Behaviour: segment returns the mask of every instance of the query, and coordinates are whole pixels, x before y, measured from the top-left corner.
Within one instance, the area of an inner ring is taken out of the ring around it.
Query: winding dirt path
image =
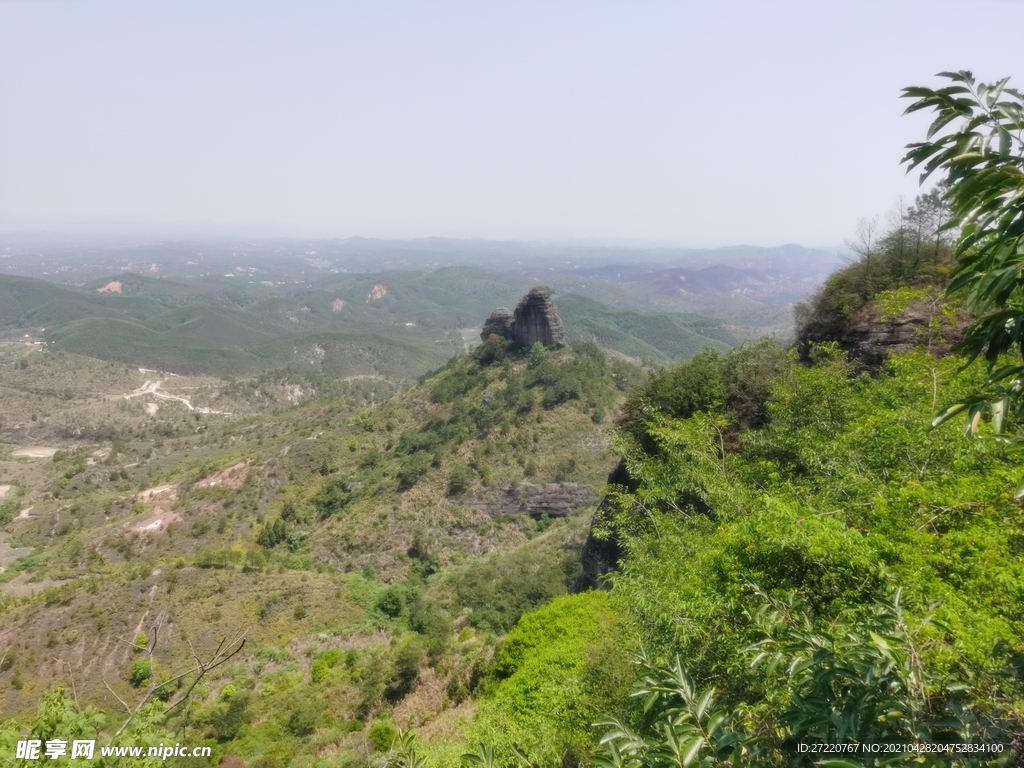
[[[185,405],[190,411],[194,411],[205,414],[228,415],[233,415],[229,412],[218,411],[205,407],[194,407],[188,398],[181,396],[171,394],[160,389],[164,379],[151,380],[147,379],[142,386],[131,392],[124,395],[124,399],[130,399],[134,397],[150,395],[159,399],[179,402]]]

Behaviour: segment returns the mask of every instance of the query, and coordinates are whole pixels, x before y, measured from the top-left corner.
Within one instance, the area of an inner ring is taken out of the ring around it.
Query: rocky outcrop
[[[516,343],[521,346],[531,346],[538,342],[547,345],[564,343],[564,328],[556,306],[550,297],[550,291],[542,287],[535,287],[526,294],[515,309],[514,315]]]
[[[566,517],[595,502],[599,496],[588,486],[574,483],[556,483],[541,485],[522,483],[503,488],[498,493],[481,498],[470,498],[460,499],[458,503],[462,506],[477,508],[495,518],[516,514],[525,514],[537,520],[545,515],[554,518]]]
[[[595,589],[606,589],[606,585],[602,582],[601,577],[617,569],[623,552],[618,539],[614,534],[602,537],[595,535],[595,529],[605,522],[608,514],[607,501],[603,499],[594,515],[588,535],[581,552],[581,572],[572,585],[570,592],[576,594]],[[638,486],[628,473],[624,460],[620,460],[619,464],[608,474],[608,485],[618,485],[626,487],[631,492],[636,491]]]
[[[539,342],[545,345],[559,344],[564,342],[564,328],[557,307],[551,298],[551,291],[544,287],[535,287],[525,294],[513,312],[503,307],[496,309],[485,321],[481,334],[481,339],[486,342],[492,335],[513,341],[518,345],[527,347]]]
[[[617,538],[613,536],[605,538],[597,538],[594,534],[594,524],[599,519],[596,514],[590,531],[581,552],[581,561],[582,569],[570,588],[572,595],[596,589],[608,589],[601,577],[616,570],[623,552]]]
[[[514,340],[515,336],[514,327],[514,317],[513,313],[510,309],[503,307],[499,307],[493,311],[484,323],[481,333],[481,337],[482,341],[486,341],[493,335],[510,340]]]
[[[797,345],[801,358],[808,360],[815,346],[827,342],[835,342],[863,370],[873,372],[881,369],[890,353],[907,354],[922,347],[938,358],[949,353],[951,347],[963,338],[963,330],[969,320],[966,316],[944,317],[931,301],[914,301],[894,319],[882,319],[878,310],[873,304],[865,307],[847,319],[836,318],[808,323],[803,329]]]

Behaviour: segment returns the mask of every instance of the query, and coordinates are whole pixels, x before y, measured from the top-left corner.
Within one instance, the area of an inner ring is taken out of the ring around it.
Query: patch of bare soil
[[[52,458],[58,450],[57,448],[42,446],[24,446],[13,451],[12,456],[17,457],[40,458]]]
[[[12,485],[0,485],[0,499],[4,498],[8,494],[11,489]]]
[[[2,572],[20,557],[31,553],[32,547],[13,547],[4,539],[0,537],[0,572]]]
[[[224,485],[234,490],[240,488],[244,481],[249,467],[249,461],[247,460],[235,464],[224,469],[216,473],[197,483],[197,487],[214,487],[220,485]]]
[[[143,490],[136,495],[135,501],[145,503],[153,502],[158,499],[165,500],[174,500],[178,497],[172,485],[164,485]]]
[[[184,519],[174,511],[158,510],[158,511],[138,521],[130,521],[124,524],[132,532],[142,534],[151,534],[164,533],[171,524],[180,522]]]
[[[161,389],[164,379],[154,380],[147,379],[142,386],[122,396],[126,399],[130,399],[134,397],[150,395],[165,401],[176,401],[182,403],[191,411],[207,414],[232,415],[228,412],[214,410],[207,407],[194,407],[189,398],[171,394]],[[146,408],[148,415],[154,415],[159,407],[154,403],[147,403]],[[140,368],[140,372],[148,370]]]
[[[123,283],[120,281],[112,281],[100,288],[96,289],[96,292],[101,293],[115,293],[119,294],[122,293],[123,287]]]
[[[0,595],[5,595],[15,597],[30,597],[35,594],[59,585],[63,583],[49,578],[44,578],[38,581],[29,581],[32,577],[27,573],[23,572],[9,582],[0,585]]]
[[[388,285],[381,283],[375,285],[368,294],[366,301],[368,303],[372,300],[378,300],[384,297],[388,291]]]

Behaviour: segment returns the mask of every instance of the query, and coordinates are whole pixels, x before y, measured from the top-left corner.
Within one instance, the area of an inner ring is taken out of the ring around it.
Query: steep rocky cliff
[[[817,319],[803,325],[797,343],[801,359],[808,359],[816,345],[833,341],[856,362],[861,369],[873,372],[881,369],[890,353],[909,353],[920,347],[938,357],[948,354],[952,346],[961,339],[968,319],[960,309],[951,312],[932,300],[915,300],[898,313],[888,317],[875,301],[865,306],[848,318],[834,317]]]
[[[600,578],[616,569],[623,552],[617,537],[613,535],[601,537],[596,534],[596,530],[608,521],[607,496],[601,503],[594,515],[588,535],[581,552],[581,572],[574,582],[570,590],[573,594],[595,589],[606,589]],[[633,492],[639,486],[630,476],[626,468],[625,460],[620,460],[619,464],[608,474],[607,485],[621,485]]]

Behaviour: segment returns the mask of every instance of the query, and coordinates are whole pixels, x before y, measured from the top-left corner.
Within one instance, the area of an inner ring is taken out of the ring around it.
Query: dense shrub
[[[390,750],[398,735],[398,730],[394,723],[388,718],[380,718],[373,721],[368,733],[370,740],[373,745],[375,750],[379,752],[386,752]]]
[[[267,548],[272,548],[276,546],[280,543],[287,540],[288,534],[288,530],[284,520],[279,518],[272,523],[263,527],[257,537],[257,543],[261,546]]]
[[[426,644],[424,640],[416,635],[404,641],[395,655],[394,673],[384,692],[386,699],[392,703],[399,701],[410,692],[418,676],[426,658]]]
[[[220,741],[227,741],[233,739],[244,725],[248,723],[252,716],[250,707],[251,703],[251,695],[248,691],[236,693],[228,702],[215,704],[206,714],[204,719],[214,737]]]
[[[409,617],[410,627],[416,632],[423,636],[426,650],[432,662],[436,662],[451,645],[453,634],[453,619],[438,601],[424,599],[418,595],[410,604]]]
[[[353,492],[348,490],[348,485],[352,482],[347,479],[338,479],[326,483],[316,494],[313,498],[313,505],[322,520],[338,514],[345,510],[352,501],[354,496]]]
[[[431,391],[431,400],[436,403],[449,403],[465,395],[473,389],[486,384],[487,378],[479,372],[469,371],[454,371],[441,378]]]
[[[147,656],[141,656],[133,659],[130,666],[129,681],[132,686],[137,688],[147,683],[151,677],[151,671],[150,658]]]
[[[536,765],[560,765],[565,757],[571,763],[581,758],[590,745],[593,721],[611,704],[599,696],[589,680],[605,641],[618,635],[608,593],[592,592],[585,594],[558,598],[533,613],[526,614],[509,634],[494,663],[487,695],[479,702],[478,716],[469,728],[468,742],[492,744],[504,754],[510,754],[513,743],[519,745]],[[628,666],[628,659],[623,656],[613,663]]]
[[[330,649],[317,654],[311,666],[310,675],[312,682],[317,683],[325,682],[331,670],[337,667],[344,661],[345,657],[340,649]]]
[[[762,427],[770,419],[767,404],[771,391],[771,384],[785,366],[788,354],[771,339],[765,338],[730,350],[725,356],[710,348],[678,366],[657,371],[629,395],[619,422],[620,429],[634,442],[649,452],[656,451],[656,443],[648,434],[646,424],[652,413],[677,419],[686,419],[697,413],[721,414],[731,438],[743,431]]]
[[[390,617],[395,618],[401,615],[405,607],[405,590],[396,585],[392,585],[385,590],[376,603],[376,608],[385,615]]]
[[[462,494],[468,490],[475,478],[475,474],[471,467],[464,464],[460,464],[453,468],[449,475],[448,488],[448,493],[453,496]]]
[[[295,736],[302,737],[312,734],[316,728],[322,709],[315,701],[307,700],[299,705],[289,716],[286,725],[286,729]]]
[[[429,471],[433,459],[432,455],[422,452],[417,452],[403,458],[396,474],[400,490],[407,490],[411,488]]]

